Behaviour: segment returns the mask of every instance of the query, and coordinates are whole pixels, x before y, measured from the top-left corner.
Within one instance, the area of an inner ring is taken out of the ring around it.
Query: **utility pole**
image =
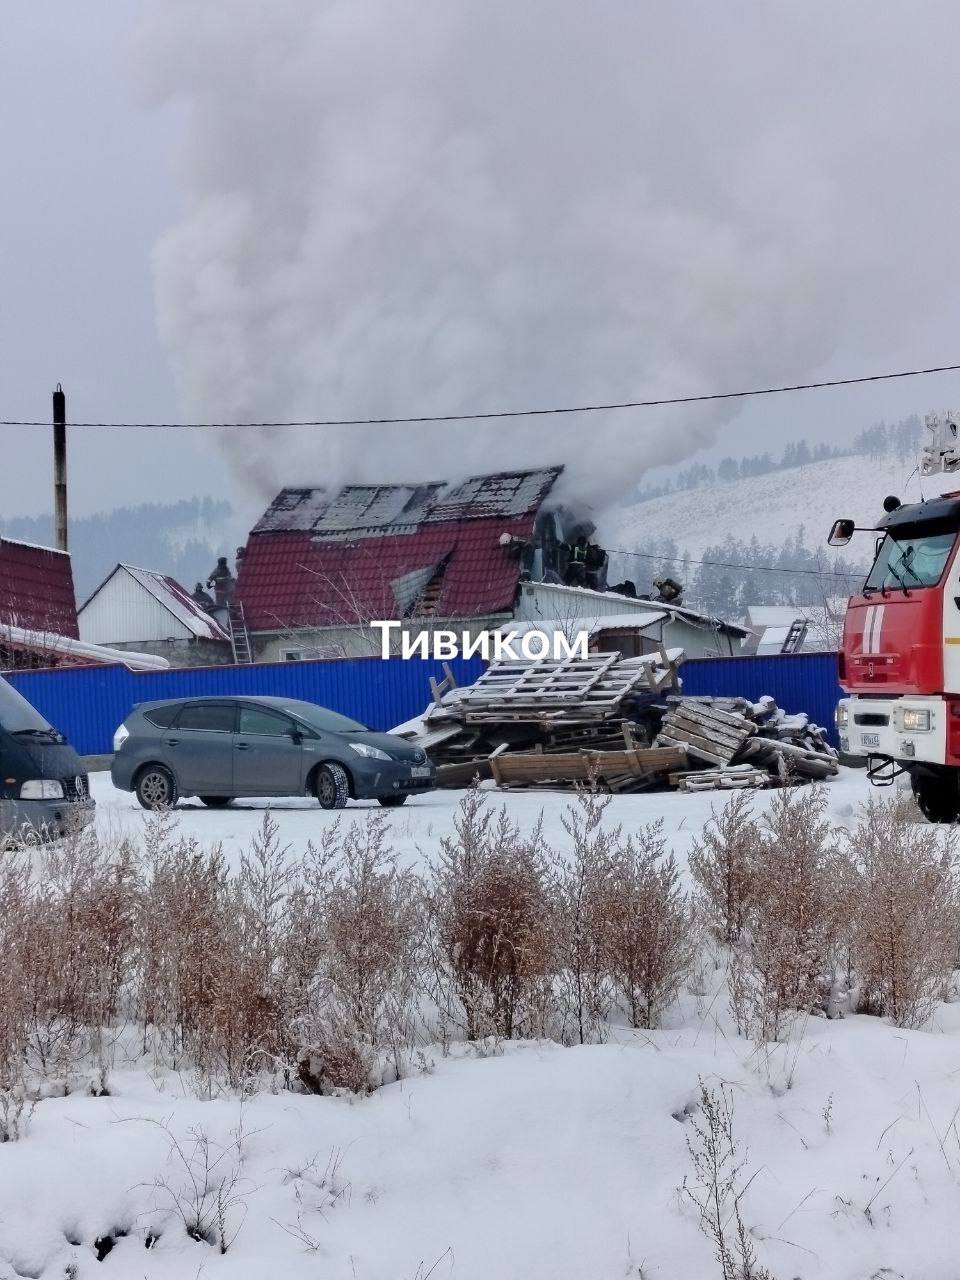
[[[68,551],[67,476],[66,422],[66,399],[62,386],[58,383],[53,395],[54,465],[54,496],[55,504],[54,517],[56,545],[59,550]]]

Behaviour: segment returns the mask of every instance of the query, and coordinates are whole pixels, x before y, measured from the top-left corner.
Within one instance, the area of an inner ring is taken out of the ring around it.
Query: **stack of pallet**
[[[689,773],[673,775],[670,782],[686,790],[703,790],[709,787],[748,787],[795,780],[825,779],[838,773],[837,755],[827,742],[824,730],[810,724],[806,715],[788,716],[767,696],[755,704],[745,699],[677,696],[668,698],[669,707],[656,740],[657,745],[684,749],[700,767]]]
[[[681,650],[664,651],[629,659],[613,653],[558,660],[506,661],[492,664],[470,688],[456,688],[449,671],[443,682],[432,682],[433,701],[421,719],[398,731],[427,752],[437,765],[439,786],[463,787],[475,777],[492,778],[502,787],[572,787],[592,781],[610,790],[641,790],[663,780],[670,771],[686,767],[685,749],[649,747],[666,705],[665,696],[678,688],[677,665],[683,658]]]
[[[431,683],[433,700],[423,716],[395,731],[426,751],[437,765],[439,787],[466,787],[477,777],[493,780],[501,789],[570,789],[587,785],[618,792],[669,786],[684,790],[758,787],[833,776],[838,762],[823,730],[809,724],[806,715],[786,715],[770,697],[754,703],[742,698],[682,696],[677,671],[682,651],[664,651],[629,660],[618,654],[600,654],[581,659],[504,662],[492,664],[471,687],[458,689],[448,669],[444,681]]]

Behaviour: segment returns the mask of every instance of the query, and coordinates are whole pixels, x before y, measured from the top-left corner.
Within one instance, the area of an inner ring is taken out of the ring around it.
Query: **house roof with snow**
[[[70,556],[66,552],[6,538],[0,538],[0,623],[33,631],[78,638],[77,614]]]
[[[195,601],[182,585],[168,575],[120,562],[85,602],[79,612],[79,627],[81,639],[97,644],[142,643],[173,638],[229,643],[229,636],[222,626]]]
[[[274,631],[297,627],[358,625],[367,621],[411,616],[426,592],[430,593],[432,615],[438,618],[486,617],[512,609],[520,576],[520,563],[501,541],[504,535],[530,539],[538,513],[561,473],[561,467],[473,476],[456,485],[437,482],[406,485],[349,485],[333,492],[315,488],[283,489],[253,530],[238,564],[237,590],[251,631]]]
[[[568,620],[591,614],[590,600],[603,601],[606,608],[612,611],[616,604],[625,616],[635,610],[639,613],[656,611],[659,616],[683,619],[695,626],[714,631],[720,630],[740,639],[750,634],[748,629],[735,623],[701,613],[676,603],[622,595],[613,591],[601,592],[582,587],[555,583],[531,582],[525,585],[525,590],[550,603],[560,614],[569,614]],[[558,604],[562,600],[568,601],[567,608],[560,608]]]

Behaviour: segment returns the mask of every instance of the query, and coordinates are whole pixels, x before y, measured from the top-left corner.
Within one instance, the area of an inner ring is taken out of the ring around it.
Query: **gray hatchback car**
[[[401,806],[408,795],[433,789],[436,771],[424,752],[393,735],[374,732],[354,720],[309,702],[277,697],[200,697],[139,704],[115,733],[111,779],[117,788],[134,792],[143,808],[171,808],[181,796],[198,796],[208,807],[224,807],[234,798],[314,795],[324,809],[342,808],[349,799],[377,799],[382,806]]]

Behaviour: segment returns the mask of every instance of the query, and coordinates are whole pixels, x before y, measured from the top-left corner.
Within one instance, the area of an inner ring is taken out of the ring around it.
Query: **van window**
[[[285,717],[270,711],[252,707],[240,707],[240,734],[271,736],[287,736],[294,730],[294,723]]]
[[[0,727],[11,733],[20,733],[34,731],[55,732],[45,718],[11,685],[0,677]]]
[[[181,704],[177,703],[156,707],[144,712],[144,718],[156,726],[165,728],[170,726],[178,713]]]
[[[196,730],[232,732],[235,726],[235,707],[230,704],[191,704],[183,705],[175,726],[179,730]]]

